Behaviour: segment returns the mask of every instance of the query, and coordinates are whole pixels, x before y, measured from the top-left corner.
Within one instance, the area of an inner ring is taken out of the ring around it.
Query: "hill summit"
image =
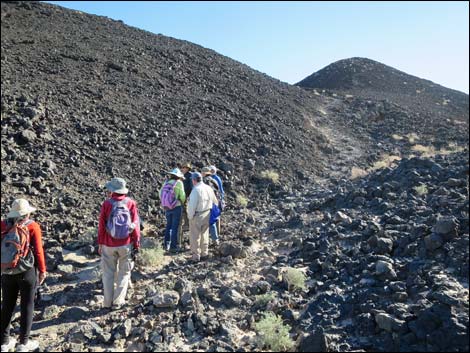
[[[297,83],[297,86],[313,89],[326,89],[344,92],[365,98],[387,99],[404,107],[411,108],[426,115],[438,115],[445,118],[450,117],[464,121],[468,119],[469,100],[467,94],[447,88],[427,80],[413,76],[391,67],[370,59],[357,57],[337,61],[316,72]]]

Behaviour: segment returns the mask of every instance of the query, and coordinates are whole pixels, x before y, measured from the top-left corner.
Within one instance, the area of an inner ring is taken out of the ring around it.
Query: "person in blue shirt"
[[[218,169],[213,165],[209,166],[209,167],[211,175],[212,178],[217,182],[220,195],[220,210],[223,211],[225,206],[225,202],[224,199],[225,195],[222,180],[217,174]],[[220,216],[219,218],[216,224],[217,224],[217,228],[218,238],[220,238]]]

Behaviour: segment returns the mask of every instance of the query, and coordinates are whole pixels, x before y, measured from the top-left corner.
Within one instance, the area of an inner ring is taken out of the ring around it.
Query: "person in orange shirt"
[[[2,293],[1,324],[1,351],[5,352],[15,347],[16,339],[10,336],[10,324],[16,304],[18,293],[22,299],[20,303],[21,311],[19,343],[16,347],[16,351],[25,352],[36,350],[39,346],[38,341],[29,339],[32,324],[34,309],[34,299],[37,283],[42,284],[46,277],[46,268],[41,229],[39,224],[30,218],[30,214],[36,210],[26,199],[17,199],[13,201],[9,212],[6,217],[1,223],[2,247],[2,279],[1,283]],[[26,239],[29,239],[29,247],[25,247],[25,256],[21,258],[16,266],[7,265],[3,262],[9,257],[8,243],[3,241],[13,234],[18,227],[26,227]]]

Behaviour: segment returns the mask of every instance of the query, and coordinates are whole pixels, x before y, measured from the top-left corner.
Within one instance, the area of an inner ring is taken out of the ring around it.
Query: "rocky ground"
[[[88,254],[88,245],[55,249],[59,267],[48,280],[37,314],[34,333],[43,339],[42,349],[50,351],[99,351],[108,350],[149,351],[250,351],[263,349],[253,327],[268,309],[280,315],[289,326],[298,351],[468,351],[468,278],[469,274],[468,193],[468,151],[429,159],[414,157],[401,160],[396,168],[386,168],[354,181],[343,179],[331,185],[318,185],[285,195],[279,190],[272,190],[270,200],[237,212],[228,211],[224,218],[223,241],[219,247],[211,247],[211,258],[194,266],[188,263],[189,252],[167,257],[161,268],[136,267],[133,277],[134,288],[127,307],[110,313],[100,310],[101,295],[97,255]],[[307,274],[307,287],[300,291],[289,290],[282,273],[288,268],[297,268]],[[146,232],[144,247],[154,246],[160,239],[158,227]],[[268,302],[261,302],[257,296],[271,292]]]
[[[324,77],[321,85],[306,85],[305,89],[283,83],[195,44],[131,28],[120,22],[46,4],[2,1],[1,206],[4,215],[14,197],[27,197],[39,210],[34,217],[43,225],[49,275],[36,311],[33,335],[41,341],[41,351],[257,351],[270,349],[262,345],[254,328],[265,312],[276,312],[288,326],[297,351],[468,351],[468,267],[468,97],[369,60],[353,58],[332,66],[314,77]],[[104,197],[102,185],[113,176],[125,177],[146,224],[143,246],[149,248],[161,243],[164,220],[156,194],[166,171],[183,161],[190,161],[198,168],[211,163],[218,166],[226,188],[228,205],[223,217],[221,246],[211,248],[211,259],[196,265],[188,264],[189,252],[164,257],[162,265],[148,268],[137,262],[128,306],[112,312],[101,311],[102,295],[96,243],[96,230],[99,207]],[[306,288],[295,291],[286,279],[287,268],[296,268],[307,276]],[[19,323],[17,316],[13,323],[16,331]]]

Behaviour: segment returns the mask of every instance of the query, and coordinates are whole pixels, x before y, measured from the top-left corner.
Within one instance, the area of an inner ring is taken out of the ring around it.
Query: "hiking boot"
[[[16,339],[11,337],[10,337],[7,343],[1,345],[1,352],[8,352],[15,347],[16,343]]]
[[[35,350],[39,348],[39,344],[38,341],[34,340],[28,340],[26,344],[19,344],[16,348],[16,352],[30,352]]]
[[[124,303],[122,304],[113,304],[111,311],[112,309],[112,311],[116,310],[120,310],[125,308],[126,304]]]

